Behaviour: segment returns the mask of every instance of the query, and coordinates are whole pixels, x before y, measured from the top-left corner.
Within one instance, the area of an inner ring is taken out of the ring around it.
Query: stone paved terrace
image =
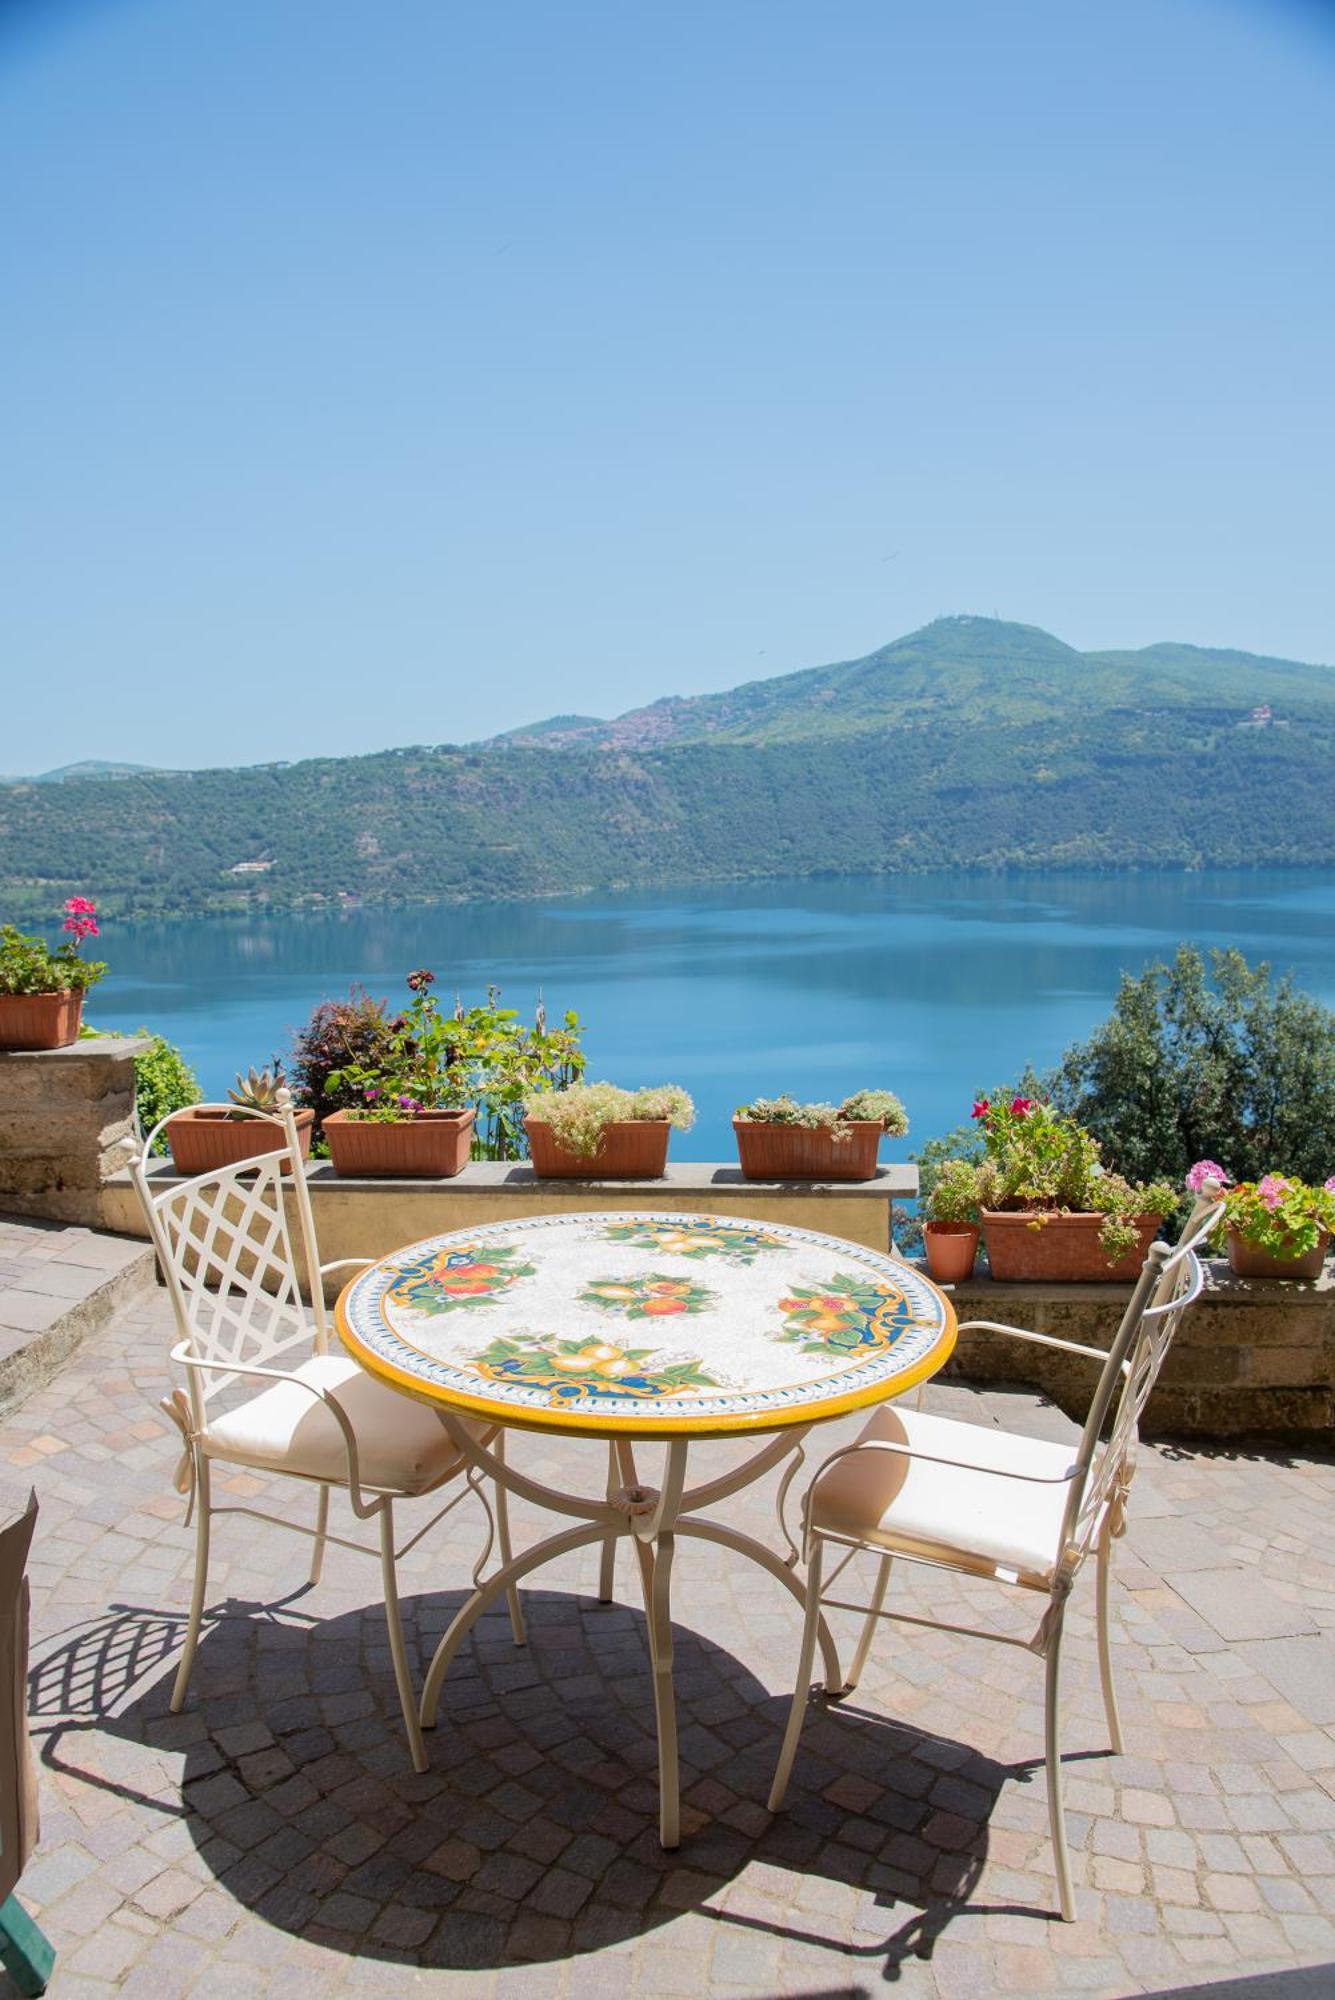
[[[451,1677],[427,1775],[411,1773],[400,1734],[373,1562],[332,1550],[320,1588],[302,1590],[306,1544],[243,1520],[218,1524],[212,1603],[228,1613],[204,1636],[188,1711],[170,1718],[166,1700],[188,1592],[191,1546],[169,1479],[177,1450],[155,1413],[171,1330],[164,1300],[153,1294],[100,1330],[0,1426],[0,1478],[36,1480],[43,1505],[33,1560],[34,1727],[43,1765],[44,1838],[20,1891],[58,1948],[57,2000],[109,1995],[422,1994],[429,1996],[863,1996],[892,1985],[911,1995],[1174,1992],[1202,1986],[1253,2000],[1335,1992],[1335,1464],[1304,1457],[1145,1449],[1117,1583],[1119,1669],[1131,1755],[1106,1756],[1088,1607],[1093,1578],[1082,1579],[1067,1649],[1069,1807],[1081,1892],[1079,1922],[1054,1920],[1041,1760],[1041,1668],[1009,1649],[889,1627],[853,1702],[811,1716],[786,1814],[772,1822],[763,1809],[796,1649],[796,1616],[783,1594],[715,1548],[687,1546],[678,1557],[678,1658],[687,1835],[675,1856],[657,1847],[651,1702],[641,1621],[622,1556],[617,1607],[596,1606],[592,1554],[542,1572],[528,1595],[531,1646],[515,1650],[503,1615],[487,1619]],[[471,1499],[403,1567],[418,1664],[464,1591],[481,1520]],[[917,1607],[956,1617],[1012,1619],[1004,1593],[911,1570],[895,1586]],[[928,1406],[1065,1434],[1071,1426],[1032,1395],[932,1389]],[[529,1469],[581,1478],[576,1447],[519,1438],[514,1451]],[[757,1533],[770,1532],[768,1485],[730,1503]],[[239,1472],[231,1495],[259,1496],[264,1482]],[[532,1538],[537,1518],[518,1509],[518,1540]]]

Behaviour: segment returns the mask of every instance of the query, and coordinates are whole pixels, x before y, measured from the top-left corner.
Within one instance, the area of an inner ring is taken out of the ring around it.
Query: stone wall
[[[145,1038],[95,1037],[52,1051],[26,1052],[0,1051],[0,1211],[92,1226],[114,1226],[104,1199],[107,1183],[124,1167],[135,1131],[135,1056],[151,1046]]]
[[[1206,1291],[1184,1318],[1141,1426],[1143,1435],[1217,1440],[1302,1442],[1330,1448],[1335,1422],[1335,1283],[1330,1272],[1314,1283],[1239,1280],[1219,1260],[1208,1265]],[[1106,1349],[1130,1294],[1125,1286],[1005,1284],[979,1278],[951,1289],[960,1321],[991,1319]],[[974,1382],[1031,1384],[1043,1391],[1068,1415],[1083,1421],[1098,1373],[1097,1363],[984,1332],[962,1334],[946,1374]]]

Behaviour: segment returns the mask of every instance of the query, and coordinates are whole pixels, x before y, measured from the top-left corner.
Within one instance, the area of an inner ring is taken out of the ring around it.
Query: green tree
[[[1109,1165],[1133,1180],[1166,1177],[1178,1184],[1195,1160],[1213,1157],[1239,1181],[1278,1171],[1320,1184],[1335,1168],[1335,1013],[1295,988],[1289,976],[1273,982],[1268,964],[1251,965],[1235,950],[1212,952],[1209,967],[1199,951],[1183,945],[1171,965],[1160,962],[1138,975],[1124,975],[1113,1013],[1086,1042],[1071,1047],[1047,1083],[1047,1093],[1060,1110],[1078,1119],[1100,1142]]]

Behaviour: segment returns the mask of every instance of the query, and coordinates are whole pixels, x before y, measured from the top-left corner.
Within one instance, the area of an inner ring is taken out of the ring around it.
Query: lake
[[[1106,1015],[1122,973],[1171,954],[1180,941],[1239,947],[1251,960],[1266,958],[1328,1004],[1335,1004],[1335,873],[1260,870],[1122,875],[933,876],[769,883],[524,903],[379,910],[269,919],[105,926],[101,946],[114,969],[87,1007],[93,1022],[126,1030],[146,1023],[183,1047],[209,1097],[223,1095],[238,1068],[281,1054],[316,1002],[359,984],[398,1003],[408,998],[402,978],[417,965],[434,969],[447,1005],[456,988],[472,1001],[492,982],[526,1015],[541,989],[552,1017],[573,1006],[584,1020],[590,1075],[631,1085],[672,1080],[690,1089],[699,1110],[695,1130],[672,1141],[677,1158],[731,1158],[730,1114],[747,1097],[781,1093],[836,1100],[859,1086],[890,1087],[907,1103],[913,1131],[889,1149],[898,1158],[967,1116],[973,1090],[1012,1078],[1029,1060],[1042,1069]]]

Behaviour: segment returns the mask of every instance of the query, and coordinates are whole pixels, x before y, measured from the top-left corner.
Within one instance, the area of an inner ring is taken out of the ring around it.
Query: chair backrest
[[[1200,1294],[1205,1280],[1199,1254],[1218,1226],[1222,1208],[1221,1192],[1213,1182],[1205,1184],[1175,1245],[1152,1243],[1104,1365],[1081,1436],[1063,1529],[1063,1546],[1076,1562],[1086,1553],[1106,1507],[1128,1478],[1138,1434],[1138,1423],[1186,1310]]]
[[[29,1594],[25,1569],[37,1515],[36,1495],[30,1490],[25,1503],[11,1491],[0,1493],[0,1904],[10,1896],[37,1841],[39,1828],[37,1788],[28,1734],[27,1679],[29,1623]]]
[[[296,1349],[327,1351],[328,1330],[310,1202],[290,1094],[282,1091],[277,1119],[255,1111],[243,1113],[277,1129],[274,1150],[189,1179],[152,1179],[148,1171],[153,1145],[166,1120],[152,1130],[129,1165],[172,1301],[179,1334],[197,1357],[223,1368],[233,1363],[271,1366]],[[189,1370],[189,1389],[197,1423],[203,1421],[205,1403],[235,1379],[225,1372]],[[297,1218],[296,1241],[289,1223],[285,1193],[290,1193]],[[241,1112],[236,1106],[206,1106],[206,1110]],[[302,1297],[303,1274],[309,1291],[309,1310]]]

